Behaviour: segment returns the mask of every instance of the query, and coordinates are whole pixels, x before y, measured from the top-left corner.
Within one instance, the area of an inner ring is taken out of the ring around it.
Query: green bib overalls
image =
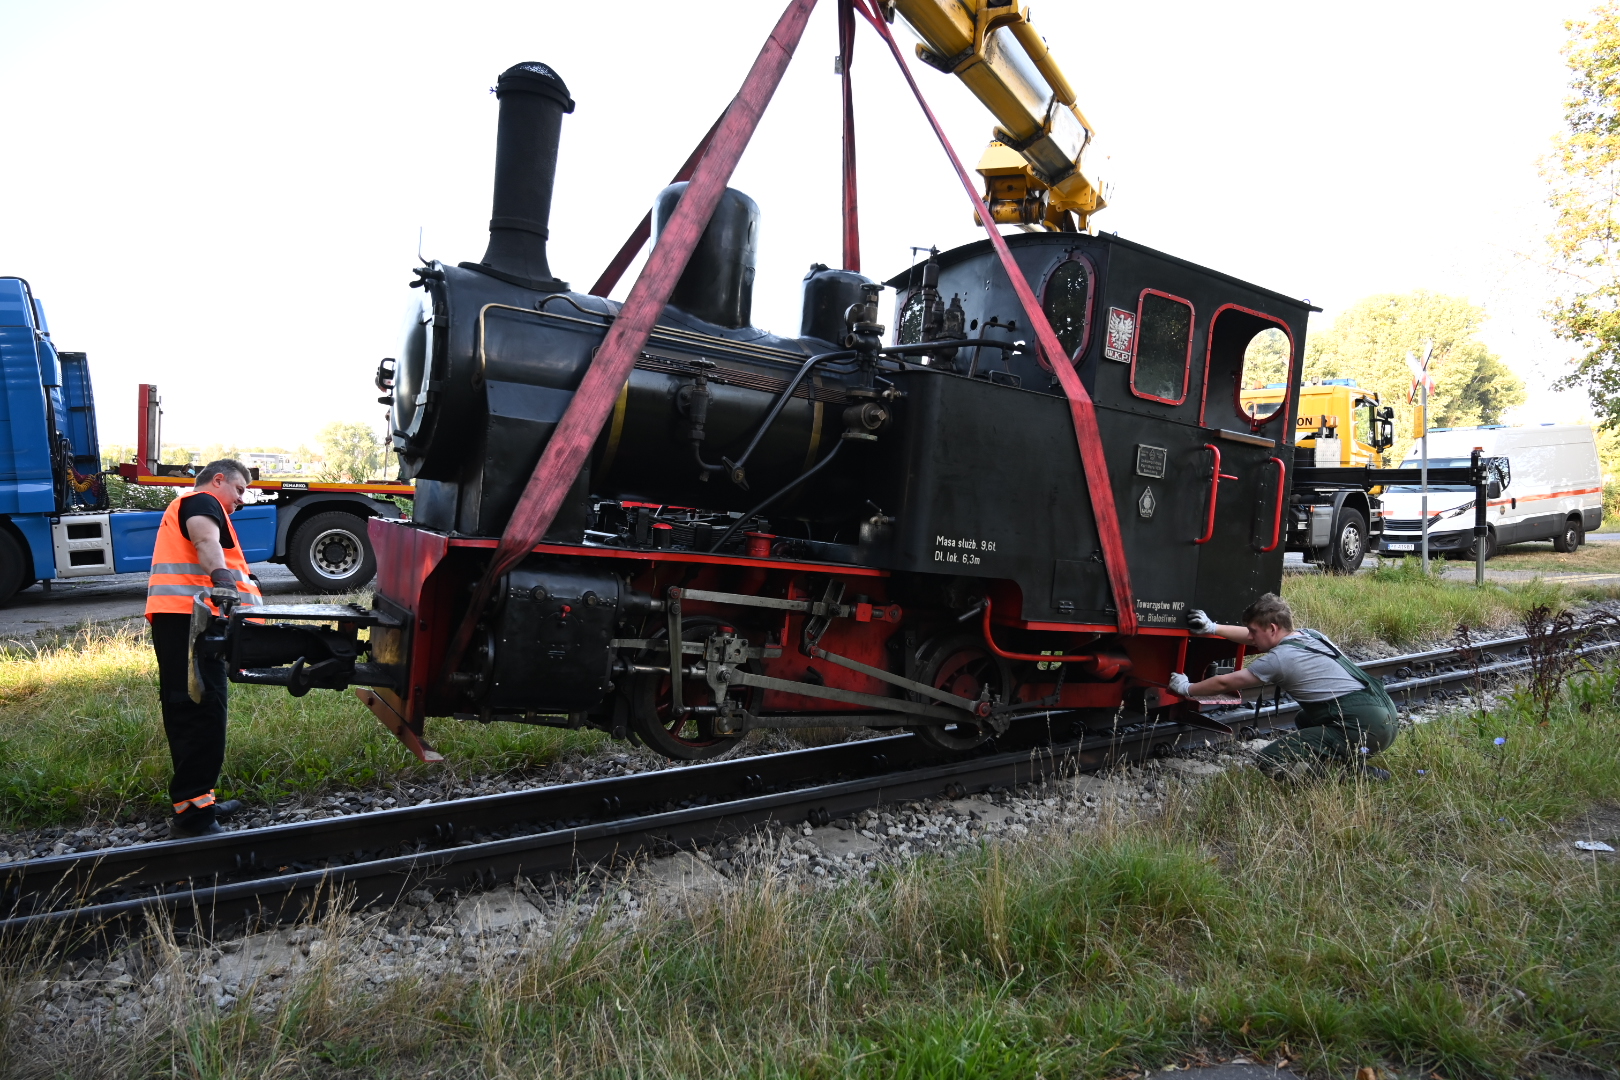
[[[1347,674],[1361,684],[1361,690],[1322,702],[1303,703],[1296,722],[1297,730],[1281,737],[1259,753],[1258,765],[1272,775],[1292,773],[1299,767],[1349,763],[1362,756],[1361,749],[1365,747],[1369,756],[1389,748],[1398,734],[1398,710],[1382,685],[1349,660],[1317,632],[1305,629],[1301,632],[1323,648],[1316,648],[1297,638],[1287,639],[1277,646],[1297,648],[1334,659]]]

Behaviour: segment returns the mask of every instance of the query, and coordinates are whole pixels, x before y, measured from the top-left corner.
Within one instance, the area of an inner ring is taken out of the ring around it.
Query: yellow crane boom
[[[883,0],[884,15],[891,21],[898,13],[922,40],[916,55],[930,66],[957,76],[998,120],[993,139],[976,169],[986,178],[986,199],[994,222],[1063,231],[1086,230],[1090,215],[1107,205],[1098,188],[1081,172],[1081,158],[1094,130],[1077,105],[1074,92],[1045,42],[1031,24],[1029,7],[1014,0]]]

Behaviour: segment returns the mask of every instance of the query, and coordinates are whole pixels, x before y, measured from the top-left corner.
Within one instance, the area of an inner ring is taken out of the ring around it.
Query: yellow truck
[[[1313,467],[1318,469],[1384,467],[1383,457],[1394,442],[1393,408],[1383,405],[1375,392],[1359,388],[1354,379],[1329,379],[1302,385],[1293,439],[1295,467]],[[1301,552],[1307,562],[1317,564],[1328,572],[1355,573],[1368,551],[1378,549],[1384,523],[1377,486],[1365,487],[1363,483],[1303,483],[1296,479],[1290,497],[1286,549]],[[1241,390],[1241,400],[1254,416],[1266,416],[1283,406],[1288,387],[1280,384]]]
[[[1294,438],[1295,447],[1313,452],[1317,467],[1383,465],[1383,454],[1393,443],[1393,411],[1382,406],[1376,392],[1359,388],[1355,379],[1326,379],[1301,386]],[[1267,416],[1281,406],[1287,394],[1286,383],[1241,390],[1242,403],[1256,416]]]

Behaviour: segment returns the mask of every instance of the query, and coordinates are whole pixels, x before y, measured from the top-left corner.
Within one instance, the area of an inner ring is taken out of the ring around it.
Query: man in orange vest
[[[244,612],[263,605],[262,596],[250,572],[229,516],[240,508],[251,475],[246,466],[232,458],[207,463],[197,474],[193,491],[177,498],[166,508],[155,543],[146,608],[158,663],[160,701],[174,772],[169,792],[175,815],[171,820],[171,834],[180,838],[223,832],[218,820],[240,808],[236,800],[217,802],[214,793],[225,753],[228,697],[227,667],[224,658],[196,658],[197,675],[203,691],[200,703],[192,700],[189,689],[190,629],[194,604],[200,599],[217,615],[228,602]]]

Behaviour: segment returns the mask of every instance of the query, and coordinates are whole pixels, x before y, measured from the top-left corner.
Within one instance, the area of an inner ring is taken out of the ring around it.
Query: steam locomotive
[[[1171,671],[1207,674],[1241,662],[1240,646],[1188,634],[1185,615],[1195,607],[1230,622],[1253,597],[1280,586],[1298,380],[1308,304],[1109,234],[1025,233],[1007,240],[1094,403],[1132,583],[1130,634],[1106,571],[1094,502],[1077,453],[1070,407],[987,240],[935,254],[884,282],[816,264],[803,278],[799,333],[780,337],[750,323],[760,209],[744,193],[727,189],[554,523],[530,555],[505,575],[478,616],[471,647],[447,660],[449,641],[531,474],[619,309],[611,300],[574,291],[552,275],[545,248],[559,133],[573,102],[561,77],[533,62],[503,73],[490,244],[481,261],[419,266],[400,352],[378,369],[401,470],[417,487],[413,519],[370,523],[379,566],[373,607],[270,608],[259,623],[231,617],[197,643],[226,653],[237,681],[356,691],[388,728],[426,759],[425,717],[599,728],[683,760],[722,754],[756,728],[907,728],[943,751],[967,751],[1030,719],[1073,729],[1160,718],[1211,724],[1164,687]],[[1253,415],[1239,401],[1247,345],[1270,330],[1289,341],[1291,391],[1275,412]],[[684,193],[679,183],[658,194],[652,217],[661,230]],[[879,322],[883,288],[894,289],[893,335]]]

